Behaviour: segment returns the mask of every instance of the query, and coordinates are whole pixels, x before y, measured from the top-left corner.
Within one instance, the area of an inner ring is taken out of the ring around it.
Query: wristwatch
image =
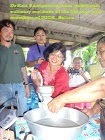
[[[29,83],[25,83],[24,81],[23,85],[29,85]]]

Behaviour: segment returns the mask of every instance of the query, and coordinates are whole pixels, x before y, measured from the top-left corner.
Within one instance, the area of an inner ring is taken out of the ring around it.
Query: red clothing
[[[54,86],[54,91],[52,95],[52,99],[53,98],[59,95],[60,94],[61,94],[67,91],[68,89],[69,91],[69,85],[68,80],[69,82],[69,77],[68,73],[63,66],[62,66],[55,71],[52,75],[48,72],[50,72],[49,62],[45,61],[43,62],[42,62],[39,68],[39,70],[43,78],[43,85],[50,85]]]
[[[56,70],[53,74],[50,74],[50,69],[49,62],[45,61],[43,62],[42,62],[39,68],[39,70],[42,76],[43,80],[43,85],[50,85],[54,86],[54,91],[52,95],[52,98],[54,98],[59,95],[69,90],[72,90],[78,87],[75,87],[69,88],[69,77],[68,73],[63,66],[62,66]],[[67,107],[79,109],[83,109],[84,107],[88,107],[86,108],[90,107],[90,103],[67,103],[65,106]]]
[[[68,107],[73,108],[80,110],[84,108],[91,108],[91,102],[79,102],[77,103],[68,103],[64,106]],[[79,88],[77,87],[71,87],[70,90],[72,90],[76,88]],[[84,94],[85,94],[85,93],[84,92]]]

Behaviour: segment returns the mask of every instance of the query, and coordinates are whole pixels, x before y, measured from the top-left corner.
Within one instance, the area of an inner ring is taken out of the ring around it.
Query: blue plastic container
[[[31,90],[31,94],[30,98],[27,99],[27,110],[31,110],[37,108],[38,108],[38,101],[39,103],[38,97],[34,90]]]

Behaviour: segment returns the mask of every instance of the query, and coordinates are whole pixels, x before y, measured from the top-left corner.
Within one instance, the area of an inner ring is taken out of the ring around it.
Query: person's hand
[[[31,78],[32,80],[37,86],[40,85],[40,81],[41,81],[40,77],[38,73],[39,71],[36,69],[34,69],[31,73]]]
[[[55,98],[48,103],[48,107],[49,111],[54,112],[52,113],[57,113],[59,110],[65,106],[64,100],[59,96]]]
[[[88,79],[85,75],[83,70],[79,70],[79,74],[83,77],[86,83],[92,81]]]
[[[79,74],[83,77],[84,75],[84,71],[83,70],[79,70]]]
[[[45,60],[43,57],[39,57],[41,58],[38,58],[37,63],[40,64]]]
[[[40,72],[36,69],[34,69],[31,73],[31,78],[32,80],[36,80],[37,78],[37,73]]]
[[[93,117],[94,115],[95,114],[93,109],[92,108],[88,109],[90,108],[85,108],[81,110],[81,111],[89,116],[89,117]]]

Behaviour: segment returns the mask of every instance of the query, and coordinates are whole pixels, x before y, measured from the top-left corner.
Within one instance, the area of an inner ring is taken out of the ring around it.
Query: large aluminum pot
[[[43,140],[72,140],[78,136],[82,131],[83,127],[84,127],[88,120],[88,116],[81,112],[75,109],[63,107],[58,113],[54,114],[48,111],[48,109],[38,108],[35,109],[25,113],[24,116],[25,120],[26,119],[31,132],[32,132],[33,135],[38,137],[39,138]]]

